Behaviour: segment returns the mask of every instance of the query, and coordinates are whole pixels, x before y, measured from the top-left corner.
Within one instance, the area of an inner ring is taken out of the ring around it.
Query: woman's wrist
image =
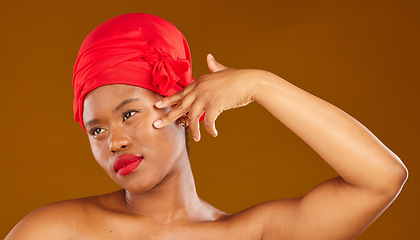
[[[279,82],[279,80],[283,80],[278,76],[270,72],[263,70],[256,70],[253,74],[253,82],[251,90],[252,92],[252,97],[256,102],[260,102],[264,99],[263,98],[268,96],[269,91],[273,89],[274,85],[272,85]]]

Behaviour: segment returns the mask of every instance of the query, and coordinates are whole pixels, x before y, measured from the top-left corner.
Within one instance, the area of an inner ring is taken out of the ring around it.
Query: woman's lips
[[[142,156],[138,156],[133,154],[124,154],[118,157],[117,157],[114,163],[113,167],[116,172],[121,176],[124,176],[129,174],[139,167],[140,164],[143,158]]]

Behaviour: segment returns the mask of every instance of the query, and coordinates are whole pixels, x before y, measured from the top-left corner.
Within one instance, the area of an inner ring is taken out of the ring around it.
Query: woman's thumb
[[[209,68],[211,72],[217,72],[222,70],[227,69],[227,67],[217,62],[213,56],[211,55],[213,54],[208,54],[207,56],[207,60],[208,68]]]

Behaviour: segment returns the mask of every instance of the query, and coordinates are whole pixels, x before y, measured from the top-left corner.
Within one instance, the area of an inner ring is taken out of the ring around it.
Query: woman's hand
[[[254,100],[254,88],[257,78],[258,73],[264,71],[248,69],[244,70],[231,69],[224,66],[216,61],[211,54],[207,54],[207,59],[208,67],[212,73],[202,76],[181,91],[156,103],[155,106],[158,108],[173,107],[168,113],[153,123],[156,128],[161,128],[167,125],[185,115],[189,124],[191,133],[195,141],[200,141],[199,118],[205,113],[203,124],[208,132],[215,137],[218,135],[215,125],[215,121],[220,114],[225,110],[246,105]]]

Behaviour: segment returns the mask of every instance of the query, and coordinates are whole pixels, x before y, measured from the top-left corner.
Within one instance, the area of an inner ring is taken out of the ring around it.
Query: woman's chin
[[[155,177],[137,176],[136,177],[134,173],[132,177],[131,175],[130,178],[114,180],[117,184],[128,192],[132,194],[142,194],[147,192],[153,189],[157,186],[158,186],[160,181]]]

